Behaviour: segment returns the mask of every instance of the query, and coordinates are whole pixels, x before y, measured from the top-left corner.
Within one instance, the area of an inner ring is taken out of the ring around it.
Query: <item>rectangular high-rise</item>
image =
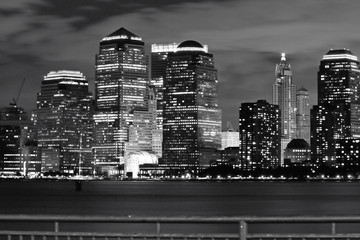
[[[145,53],[145,45],[141,38],[123,28],[118,29],[118,30],[103,38],[100,43],[99,53],[96,56],[95,97],[95,110],[94,119],[95,123],[94,132],[94,144],[93,149],[97,167],[101,167],[118,169],[118,165],[123,163],[125,152],[125,143],[129,138],[129,126],[133,120],[133,110],[147,110],[147,89],[149,82],[148,57]]]
[[[354,161],[347,161],[354,154],[349,146],[342,146],[342,144],[352,144],[358,142],[355,140],[360,138],[360,74],[358,58],[348,49],[337,49],[328,51],[324,56],[320,63],[318,74],[318,106],[314,106],[312,110],[311,139],[312,155],[314,160],[320,164],[325,162],[332,165],[354,164]],[[342,149],[341,158],[337,155],[337,149]]]
[[[166,76],[166,69],[168,61],[168,57],[169,53],[175,52],[178,45],[178,43],[170,43],[166,44],[151,44],[151,73],[150,84],[154,90],[155,94],[155,97],[157,101],[157,107],[156,111],[157,115],[156,118],[157,128],[154,132],[153,147],[155,151],[155,148],[157,153],[156,155],[161,158],[162,156],[162,149],[163,127],[163,116],[164,100],[163,96],[164,90],[164,83]]]
[[[217,71],[214,64],[213,55],[208,53],[206,48],[198,42],[189,40],[184,42],[179,45],[174,53],[169,53],[167,67],[164,96],[165,103],[163,117],[163,154],[162,163],[168,166],[182,168],[196,168],[209,166],[210,161],[217,159],[216,151],[221,147],[221,112],[218,107],[218,86]]]
[[[165,44],[151,44],[151,73],[150,84],[153,88],[155,92],[155,96],[157,100],[157,122],[156,139],[154,139],[153,144],[157,151],[155,152],[161,152],[161,154],[156,156],[161,157],[162,155],[162,147],[157,144],[160,140],[162,143],[163,131],[163,116],[164,100],[163,96],[164,92],[164,82],[166,78],[166,72],[168,61],[168,57],[170,53],[176,52],[179,43],[169,43]],[[208,46],[207,45],[202,45],[207,52]]]
[[[41,160],[41,172],[58,172],[68,174],[82,173],[85,174],[92,174],[92,160],[91,153],[92,131],[92,95],[88,90],[88,82],[83,74],[78,71],[61,70],[59,71],[52,71],[47,74],[41,84],[41,89],[37,97],[37,108],[34,112],[34,120],[37,133],[39,152]]]
[[[251,170],[273,168],[280,166],[280,158],[281,120],[279,106],[269,103],[264,100],[258,100],[257,102],[251,103],[242,103],[239,112],[239,130],[240,140],[239,153],[240,167],[244,170]]]

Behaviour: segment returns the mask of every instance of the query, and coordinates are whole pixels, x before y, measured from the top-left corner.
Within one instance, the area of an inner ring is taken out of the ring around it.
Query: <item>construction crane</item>
[[[13,98],[14,103],[16,106],[19,99],[21,92],[25,82],[26,78],[24,78],[21,83],[18,93],[16,98]]]

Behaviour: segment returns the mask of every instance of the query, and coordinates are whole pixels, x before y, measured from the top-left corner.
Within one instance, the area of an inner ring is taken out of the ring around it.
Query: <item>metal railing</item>
[[[0,215],[0,239],[11,240],[35,240],[39,239],[44,240],[52,239],[59,240],[85,239],[122,240],[128,239],[131,240],[145,240],[149,239],[154,240],[177,240],[181,239],[192,240],[218,240],[222,239],[230,240],[235,239],[239,240],[252,239],[360,239],[360,217],[356,216],[334,217],[311,217],[307,216],[295,217],[143,217],[85,216],[31,215]],[[353,224],[351,233],[346,230],[338,231],[338,227],[344,227]],[[311,232],[309,226],[322,228],[322,232]],[[296,232],[300,229],[293,228],[294,224],[300,226],[301,232]],[[279,230],[279,225],[281,232],[274,232],[274,228]],[[231,229],[224,227],[232,225]],[[108,225],[113,227],[109,230]],[[215,227],[218,231],[213,231]]]

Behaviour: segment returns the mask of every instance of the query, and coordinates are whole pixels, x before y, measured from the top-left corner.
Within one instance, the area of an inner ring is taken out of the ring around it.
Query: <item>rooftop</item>
[[[188,40],[183,42],[178,45],[176,51],[196,51],[207,52],[207,48],[198,42],[193,40]]]
[[[129,40],[142,41],[142,39],[136,35],[126,29],[122,27],[120,28],[109,35],[103,38],[102,41],[109,41],[113,40],[122,39]]]
[[[294,139],[289,142],[291,143],[288,143],[287,148],[288,149],[309,149],[310,147],[310,146],[307,142],[306,140],[302,139]]]
[[[344,48],[342,49],[332,49],[326,53],[323,57],[323,60],[329,60],[346,59],[356,61],[358,61],[358,58],[348,49]]]
[[[342,54],[346,54],[355,55],[348,49],[344,48],[342,49],[332,49],[325,54],[328,55],[335,55]]]

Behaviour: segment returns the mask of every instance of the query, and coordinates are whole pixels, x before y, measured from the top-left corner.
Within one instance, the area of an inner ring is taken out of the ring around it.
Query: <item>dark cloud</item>
[[[146,14],[148,10],[146,9],[160,9],[170,11],[176,10],[177,6],[187,3],[212,2],[217,0],[205,0],[201,1],[195,0],[171,1],[161,0],[133,0],[129,1],[109,0],[105,1],[99,0],[75,0],[77,1],[69,0],[47,0],[45,4],[41,3],[31,4],[32,9],[40,16],[52,16],[64,18],[69,18],[75,16],[81,16],[78,21],[75,21],[71,24],[78,29],[82,29],[92,24],[103,21],[105,19],[114,16],[135,13],[143,10],[143,13]],[[147,17],[151,20],[153,18]],[[225,2],[230,0],[226,0]]]
[[[350,48],[356,56],[360,53],[360,34],[358,30],[358,12],[360,1],[344,0],[295,0],[290,2],[283,0],[243,0],[239,1],[195,0],[176,1],[162,0],[18,0],[14,1],[1,1],[0,6],[0,65],[1,81],[0,104],[5,106],[16,94],[21,80],[25,75],[27,79],[20,102],[29,110],[35,107],[36,95],[40,88],[42,77],[49,71],[63,69],[78,70],[87,75],[93,90],[94,70],[94,60],[101,38],[123,26],[143,39],[148,47],[152,43],[180,42],[189,39],[194,39],[209,46],[209,52],[214,53],[216,66],[219,72],[219,103],[223,111],[223,122],[230,120],[237,126],[238,107],[243,103],[263,99],[271,101],[272,85],[275,79],[274,74],[275,64],[280,63],[280,52],[286,52],[288,61],[293,67],[294,83],[299,87],[303,86],[309,90],[312,103],[316,104],[317,92],[317,69],[322,56],[331,48]]]
[[[22,14],[20,13],[24,12],[19,9],[0,9],[0,16],[7,17],[15,15]]]

